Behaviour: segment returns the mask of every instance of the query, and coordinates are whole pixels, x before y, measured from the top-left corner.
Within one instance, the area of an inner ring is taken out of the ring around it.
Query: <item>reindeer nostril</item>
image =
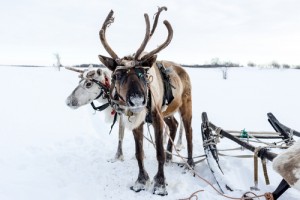
[[[128,100],[128,104],[131,106],[141,106],[145,104],[145,98],[144,96],[140,96],[135,94],[135,95],[130,97]]]
[[[67,97],[66,103],[67,105],[72,107],[73,106],[77,106],[78,104],[78,100],[75,98],[69,97],[68,99]]]
[[[77,106],[78,102],[78,100],[76,99],[72,99],[71,104],[73,106]]]
[[[131,98],[129,98],[129,104],[130,106],[134,106],[135,105],[131,100]]]

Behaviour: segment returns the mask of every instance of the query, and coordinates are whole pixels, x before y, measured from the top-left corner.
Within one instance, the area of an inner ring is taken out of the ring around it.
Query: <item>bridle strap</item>
[[[93,100],[95,100],[99,99],[103,94],[103,90],[102,89],[98,96]]]
[[[110,104],[108,103],[106,103],[100,106],[96,107],[93,102],[91,102],[91,106],[92,106],[94,110],[98,111],[102,111],[106,109],[108,107],[109,107]]]
[[[114,115],[113,123],[112,123],[110,132],[108,133],[111,134],[113,128],[117,120],[117,115],[118,115],[117,111]]]
[[[102,96],[104,94],[103,98],[107,98],[108,102],[100,106],[96,107],[92,101],[91,104],[92,108],[96,111],[102,111],[109,107],[110,103],[109,86],[109,85],[104,84],[101,82],[97,80],[93,79],[91,81],[95,83],[99,86],[101,91],[100,90],[100,94],[93,100],[96,100]]]

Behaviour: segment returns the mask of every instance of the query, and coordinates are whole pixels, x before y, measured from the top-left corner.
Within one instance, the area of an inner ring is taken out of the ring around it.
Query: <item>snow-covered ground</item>
[[[112,163],[106,161],[114,157],[118,142],[117,125],[109,136],[110,124],[105,124],[101,113],[96,113],[88,106],[73,111],[65,105],[65,100],[78,82],[77,74],[63,69],[59,72],[52,68],[32,68],[10,67],[0,66],[0,83],[1,98],[0,111],[0,200],[91,200],[110,199],[114,200],[125,199],[177,199],[189,197],[192,193],[200,189],[205,190],[198,194],[200,199],[226,199],[219,195],[209,186],[204,182],[188,173],[184,174],[184,170],[175,164],[165,166],[165,173],[168,184],[168,196],[163,197],[152,194],[151,189],[137,193],[129,189],[136,179],[138,174],[138,167],[134,157],[135,152],[133,136],[130,132],[126,132],[124,142],[125,161]],[[300,111],[299,100],[300,70],[283,70],[248,68],[237,68],[228,70],[228,80],[222,80],[222,73],[220,69],[187,69],[191,77],[193,88],[193,112],[194,156],[203,154],[201,135],[201,112],[206,111],[210,120],[217,125],[227,129],[261,131],[274,131],[267,121],[267,113],[271,112],[283,123],[295,129],[300,130],[299,116]],[[225,174],[225,180],[238,191],[232,192],[226,192],[228,196],[239,197],[253,185],[253,160],[222,157],[220,162]],[[272,170],[272,163],[268,162],[268,167],[271,185],[265,186],[260,164],[259,183],[260,191],[255,191],[256,195],[274,191],[282,178]],[[152,179],[158,169],[153,146],[145,140],[145,166]],[[217,186],[205,161],[194,167],[198,174]],[[290,188],[281,199],[297,200],[300,196],[300,192]],[[233,147],[238,146],[223,138],[219,147]],[[251,154],[245,150],[244,152],[234,152],[231,154]],[[185,149],[181,155],[186,156]],[[178,158],[173,159],[179,162]]]

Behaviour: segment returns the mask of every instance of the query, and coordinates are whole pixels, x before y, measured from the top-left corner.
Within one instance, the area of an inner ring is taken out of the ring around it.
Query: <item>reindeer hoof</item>
[[[154,194],[162,196],[168,195],[168,193],[166,189],[166,186],[164,185],[160,185],[162,186],[154,186],[153,193]]]
[[[195,164],[193,158],[189,158],[187,162],[188,163],[190,167],[194,168],[195,166]]]
[[[163,177],[158,177],[157,174],[154,178],[154,183],[153,194],[159,195],[162,196],[168,195],[166,188],[165,178]]]
[[[148,187],[149,189],[150,182],[148,179],[145,183],[146,184],[142,183],[141,183],[137,181],[136,181],[134,186],[131,186],[130,189],[136,192],[141,192],[139,191],[146,190]]]
[[[116,154],[115,159],[123,162],[124,160],[124,156],[122,155],[117,155]]]
[[[170,163],[172,160],[172,154],[169,154],[167,151],[166,156],[166,163]]]
[[[124,160],[124,156],[123,155],[117,156],[116,154],[115,158],[111,159],[110,159],[107,161],[113,163],[119,161],[123,162]]]

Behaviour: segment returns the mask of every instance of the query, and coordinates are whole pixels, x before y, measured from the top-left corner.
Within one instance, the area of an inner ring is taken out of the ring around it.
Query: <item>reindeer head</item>
[[[66,100],[66,104],[70,107],[74,109],[76,109],[79,107],[90,103],[101,96],[101,85],[99,84],[107,85],[108,88],[109,86],[110,76],[107,72],[102,70],[103,69],[94,69],[91,64],[88,69],[84,70],[80,70],[68,67],[65,68],[80,73],[79,77],[81,78],[79,82],[79,84],[67,98]]]
[[[165,7],[163,7],[158,10],[151,32],[150,31],[150,24],[148,15],[144,14],[146,25],[146,33],[143,42],[139,48],[133,56],[127,56],[120,59],[117,55],[112,49],[107,42],[105,34],[107,26],[111,24],[114,20],[113,15],[113,11],[111,10],[103,24],[101,29],[99,33],[101,42],[104,47],[111,57],[111,58],[100,55],[99,56],[100,61],[109,69],[112,71],[112,80],[111,95],[112,101],[118,104],[119,106],[127,109],[133,113],[137,113],[141,111],[146,105],[148,96],[148,71],[156,61],[157,56],[156,54],[169,45],[173,35],[173,31],[171,26],[168,21],[165,20],[164,23],[168,31],[168,36],[165,42],[150,52],[143,55],[142,54],[147,44],[155,30],[160,12],[168,9]]]

